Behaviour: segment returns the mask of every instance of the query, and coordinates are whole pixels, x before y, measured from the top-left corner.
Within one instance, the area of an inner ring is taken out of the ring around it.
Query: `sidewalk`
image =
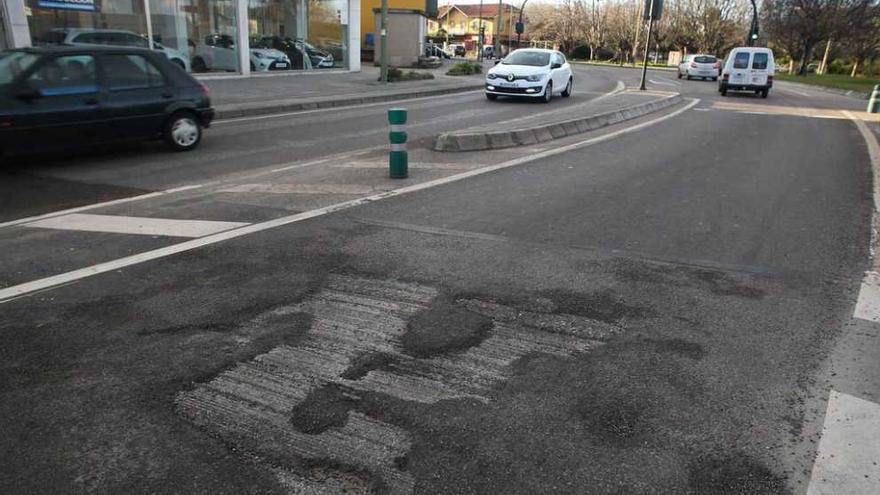
[[[431,72],[435,78],[430,80],[407,81],[384,84],[378,81],[380,68],[369,65],[363,66],[361,72],[325,71],[315,71],[286,74],[275,73],[244,78],[224,78],[208,79],[204,81],[211,91],[218,119],[296,111],[309,109],[360,104],[468,91],[482,88],[484,80],[481,75],[463,76],[449,76],[445,75],[451,63],[447,62],[439,69],[414,69],[420,72]],[[484,64],[487,71],[491,64]]]

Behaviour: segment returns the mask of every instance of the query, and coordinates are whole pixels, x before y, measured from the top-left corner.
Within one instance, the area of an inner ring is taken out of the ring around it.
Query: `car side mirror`
[[[494,61],[494,65],[497,65],[502,61],[499,59]]]
[[[562,64],[560,63],[552,63],[551,65],[551,69],[558,69],[562,67]]]

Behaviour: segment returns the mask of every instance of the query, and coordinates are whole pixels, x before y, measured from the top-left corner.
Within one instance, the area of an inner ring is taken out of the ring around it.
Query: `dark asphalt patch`
[[[376,370],[387,370],[392,369],[397,357],[388,354],[375,352],[362,355],[356,358],[352,364],[340,377],[349,380],[357,380],[366,376],[369,371]]]
[[[729,456],[718,458],[711,458],[699,461],[690,466],[690,489],[697,494],[738,495],[777,495],[789,493],[782,479],[774,474],[765,466],[740,453],[736,453]]]
[[[409,320],[406,331],[401,340],[405,352],[413,357],[426,358],[438,355],[462,351],[479,344],[489,336],[492,326],[492,319],[468,310],[446,298],[441,297],[434,301],[429,308],[416,314]]]
[[[334,384],[326,384],[315,389],[300,403],[295,405],[291,412],[291,422],[295,428],[304,433],[313,434],[319,434],[332,427],[343,427],[348,419],[348,412],[358,403],[358,398],[345,390],[341,386]]]
[[[644,318],[652,315],[653,311],[647,307],[628,304],[622,296],[610,290],[601,290],[589,293],[579,293],[566,291],[555,290],[543,292],[544,296],[555,302],[556,311],[577,315],[610,323],[615,323],[624,319],[635,318]]]
[[[674,354],[694,360],[700,360],[705,356],[706,352],[703,346],[696,342],[692,342],[677,338],[670,339],[645,339],[645,341],[654,345],[657,352],[670,353]]]
[[[737,277],[726,271],[689,266],[654,263],[629,259],[618,259],[613,265],[615,273],[621,280],[652,284],[671,284],[681,287],[705,288],[715,295],[739,297],[749,299],[762,299],[765,295],[765,291],[751,283],[742,281]]]

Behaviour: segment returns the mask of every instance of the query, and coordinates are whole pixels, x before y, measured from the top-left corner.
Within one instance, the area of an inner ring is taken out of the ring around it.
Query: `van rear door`
[[[749,69],[751,62],[751,53],[748,51],[738,51],[733,54],[733,61],[729,79],[729,84],[735,86],[750,84],[749,75]]]
[[[768,82],[769,68],[769,53],[762,51],[760,52],[755,52],[752,57],[750,73],[750,84],[756,86],[767,86]]]

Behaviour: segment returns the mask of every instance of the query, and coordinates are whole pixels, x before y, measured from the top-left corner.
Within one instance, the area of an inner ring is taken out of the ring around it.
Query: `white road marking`
[[[875,495],[880,492],[880,404],[875,403],[832,390],[830,394],[822,435],[812,473],[807,495]]]
[[[880,273],[869,271],[864,274],[854,312],[854,318],[876,322],[880,322]]]
[[[442,163],[420,162],[409,162],[408,168],[413,169],[426,169],[449,170],[467,170],[483,166],[483,164]],[[380,162],[356,162],[356,161],[344,163],[332,164],[331,166],[335,168],[370,169],[387,169],[389,165],[388,160]]]
[[[783,92],[790,93],[805,97],[813,97],[810,94],[792,89],[779,86],[778,85],[776,89]]]
[[[249,225],[248,223],[198,220],[184,220],[157,218],[73,213],[68,215],[58,216],[21,225],[25,227],[64,230],[149,235],[196,238]]]
[[[4,223],[0,223],[0,228],[9,227],[70,214],[100,208],[149,199],[185,191],[193,190],[205,186],[201,184],[194,184],[146,194],[97,203],[87,205],[25,218],[9,221]]]
[[[851,120],[861,133],[868,149],[869,158],[871,162],[873,181],[873,194],[875,215],[880,211],[880,143],[878,143],[877,137],[864,121],[850,111],[843,110],[841,113]]]
[[[618,80],[615,89],[609,92],[603,94],[593,99],[589,102],[596,102],[616,95],[626,90],[626,84],[622,81]]]
[[[675,81],[649,79],[649,82],[660,85],[671,86],[680,86],[681,84]]]
[[[699,108],[694,108],[694,111],[698,111],[707,112],[712,110],[711,108],[701,107]]]
[[[306,220],[392,197],[403,195],[451,183],[503,169],[517,166],[604,142],[625,134],[632,133],[678,116],[694,107],[701,100],[692,98],[689,104],[671,113],[605,134],[574,143],[521,157],[494,165],[457,174],[365,197],[350,200],[325,207],[271,220],[145,252],[9,287],[0,290],[0,304],[27,294],[47,289],[96,275],[113,271],[225,241]]]
[[[235,185],[219,189],[218,192],[229,193],[285,194],[334,194],[351,195],[370,194],[383,189],[367,185],[353,184],[304,184],[282,183],[266,183],[264,184],[245,184]]]

